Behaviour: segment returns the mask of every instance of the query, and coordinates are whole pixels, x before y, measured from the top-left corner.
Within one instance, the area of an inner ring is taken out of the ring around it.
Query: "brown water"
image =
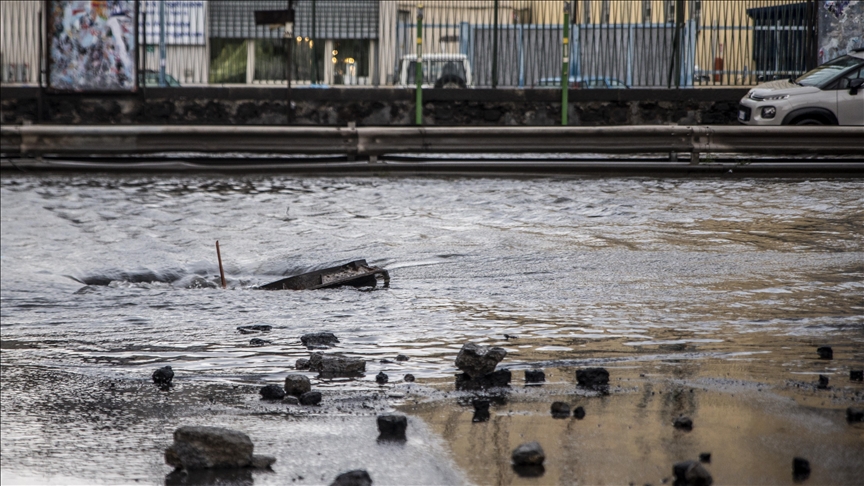
[[[340,471],[366,467],[376,484],[659,484],[671,475],[671,463],[712,451],[711,472],[719,484],[790,483],[793,455],[811,458],[811,484],[861,484],[864,428],[844,422],[845,407],[862,406],[864,385],[848,380],[849,369],[864,369],[864,183],[857,180],[691,180],[550,178],[496,179],[92,176],[2,175],[2,282],[2,448],[2,483],[163,483],[170,470],[160,457],[175,427],[189,423],[232,426],[250,434],[258,452],[278,456],[274,471],[233,478],[238,484],[328,484]],[[340,351],[369,359],[365,379],[315,384],[325,390],[325,405],[318,411],[259,402],[256,389],[282,380],[297,358],[309,355],[297,339],[305,332],[327,330],[340,336]],[[452,393],[453,357],[466,341],[505,346],[515,380],[504,405],[494,405],[490,422],[473,423],[463,394]],[[309,292],[260,292],[250,288],[288,275],[360,258],[391,271],[391,289],[372,292],[343,289]],[[522,479],[509,466],[509,450],[526,440],[540,440],[549,457],[543,477]],[[375,443],[375,413],[396,408],[411,414],[409,441],[402,446]],[[576,367],[603,365],[613,374],[613,392],[607,397],[586,397],[574,387]],[[554,420],[548,405],[559,398],[585,406],[585,420]],[[167,394],[148,384],[151,370],[166,363],[175,368],[177,385]],[[522,387],[521,369],[547,368],[551,382],[539,389]],[[219,239],[231,289],[220,290],[213,242]],[[684,412],[695,419],[692,433],[674,431],[670,420]],[[235,328],[249,323],[274,326],[267,335],[242,335]],[[818,345],[832,345],[836,359],[819,361],[814,350]],[[813,388],[818,373],[832,378],[829,391]],[[378,388],[373,377],[383,369],[394,383]],[[250,347],[252,336],[270,340],[271,346]],[[416,386],[398,382],[406,372],[418,377]],[[407,362],[379,363],[400,353],[410,356]]]

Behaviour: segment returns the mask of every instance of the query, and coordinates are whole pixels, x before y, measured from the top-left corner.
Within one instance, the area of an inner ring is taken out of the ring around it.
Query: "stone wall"
[[[215,125],[285,125],[289,120],[287,90],[270,88],[162,88],[131,95],[50,94],[35,88],[4,88],[0,100],[0,121],[5,124],[40,123],[71,124],[192,124]],[[663,124],[736,124],[737,105],[747,88],[673,90],[655,89],[609,90],[571,90],[568,117],[571,126],[585,126]],[[555,126],[560,124],[561,114],[560,92],[556,90],[473,89],[469,90],[424,90],[423,125],[436,126]],[[414,90],[345,88],[341,89],[294,89],[291,93],[291,123],[296,125],[343,126],[353,122],[360,126],[390,126],[413,125],[415,115]]]

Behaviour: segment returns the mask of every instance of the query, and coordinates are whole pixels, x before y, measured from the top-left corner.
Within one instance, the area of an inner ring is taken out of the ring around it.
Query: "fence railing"
[[[574,88],[744,86],[767,80],[798,75],[814,66],[816,41],[815,0],[427,0],[423,2],[422,62],[427,72],[463,72],[466,85],[478,87],[560,88],[564,54],[570,59],[568,83]],[[285,85],[289,76],[293,85],[408,86],[409,67],[416,62],[416,26],[420,1],[398,0],[128,0],[136,14],[139,83],[149,87],[164,85]],[[0,48],[0,77],[3,84],[43,84],[50,39],[44,33],[46,5],[54,6],[48,15],[57,15],[68,2],[2,1],[2,44]],[[291,6],[296,12],[292,37],[285,37],[283,26],[255,25],[254,11],[286,9]],[[571,42],[564,47],[563,36],[564,8],[569,9]]]

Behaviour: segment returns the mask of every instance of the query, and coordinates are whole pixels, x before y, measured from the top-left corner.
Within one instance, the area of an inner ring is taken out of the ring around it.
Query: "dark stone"
[[[577,385],[599,391],[608,391],[609,375],[607,370],[603,368],[589,368],[576,371]]]
[[[531,369],[533,370],[525,370],[525,383],[538,383],[545,382],[545,374],[543,370]]]
[[[310,365],[310,359],[301,358],[296,360],[295,365],[295,369],[300,370],[304,370],[309,369]]]
[[[481,399],[475,399],[471,402],[474,408],[474,414],[472,418],[472,422],[484,422],[490,420],[490,411],[489,413],[490,402],[489,400]]]
[[[831,347],[827,346],[823,346],[818,348],[817,347],[817,352],[821,360],[822,359],[833,359],[833,351]]]
[[[504,340],[516,339],[519,337],[515,335],[511,335],[505,334],[502,336],[506,339]]]
[[[817,388],[822,389],[827,389],[828,387],[829,381],[829,377],[828,377],[824,375],[819,375]]]
[[[153,382],[158,385],[163,386],[170,385],[174,376],[174,373],[171,366],[165,366],[154,371],[152,375]]]
[[[343,356],[338,354],[333,354],[313,353],[310,358],[309,370],[319,372],[323,376],[327,377],[346,376],[355,376],[362,375],[365,371],[366,364],[363,359]]]
[[[311,391],[303,394],[299,397],[300,405],[319,405],[322,399],[322,394],[317,391]]]
[[[225,428],[200,426],[185,426],[176,429],[173,435],[174,443],[165,450],[165,460],[168,465],[188,470],[215,468],[269,467],[276,459],[265,456],[253,456],[254,445],[245,433]]]
[[[400,354],[396,356],[396,361],[402,362],[403,361],[408,361],[409,359],[408,355]]]
[[[282,400],[285,396],[285,390],[277,385],[272,384],[262,387],[259,392],[263,400]]]
[[[312,390],[312,386],[309,378],[301,374],[290,374],[286,376],[285,381],[284,389],[287,394],[299,397],[300,396]]]
[[[796,481],[802,481],[808,478],[811,472],[811,469],[809,461],[803,458],[797,457],[793,457],[793,479]]]
[[[272,330],[272,326],[268,325],[251,325],[247,326],[238,326],[237,329],[241,334],[246,334],[262,332],[268,332]]]
[[[578,406],[574,409],[573,414],[574,418],[581,420],[585,417],[586,414],[584,409],[582,406]]]
[[[552,403],[551,408],[551,413],[554,418],[569,418],[570,414],[570,407],[569,403],[557,401]]]
[[[674,486],[709,486],[713,483],[713,479],[701,463],[694,461],[686,461],[678,463],[673,466],[673,473],[675,477]]]
[[[177,469],[168,474],[165,478],[164,486],[200,486],[221,485],[244,486],[254,486],[254,481],[251,468],[240,468],[236,469],[213,469],[187,470]]]
[[[498,364],[507,354],[503,348],[497,347],[490,348],[471,343],[467,343],[462,347],[457,356],[455,362],[455,366],[473,378],[480,377],[487,375],[493,372]]]
[[[413,374],[406,374],[404,377],[404,381],[407,382],[414,382],[415,380],[415,378]]]
[[[379,439],[386,440],[405,440],[406,436],[407,422],[407,416],[396,414],[384,414],[377,417],[377,425],[379,432]]]
[[[367,471],[363,470],[353,470],[341,474],[337,476],[330,486],[372,486],[373,483],[371,478]]]
[[[850,380],[855,381],[864,381],[864,370],[850,370]]]
[[[455,376],[455,386],[457,390],[475,390],[499,387],[508,387],[511,381],[511,370],[503,369],[488,374],[476,379],[472,379],[468,374],[462,373]]]
[[[704,452],[706,453],[701,453],[699,454],[699,458],[700,462],[705,463],[710,463],[711,461],[711,453],[710,453]]]
[[[674,427],[677,429],[689,431],[692,430],[693,426],[692,419],[686,416],[682,416],[675,419],[673,423]]]
[[[270,341],[265,340],[257,338],[253,338],[254,339],[251,339],[249,345],[257,347],[272,344],[272,342]]]
[[[526,478],[530,478],[541,477],[545,472],[545,468],[542,464],[540,465],[512,465],[514,471],[518,476]]]
[[[320,332],[318,333],[309,333],[300,337],[301,343],[309,349],[317,349],[328,348],[339,342],[338,338],[333,333],[327,332]]]
[[[522,444],[513,450],[511,457],[514,465],[519,466],[537,466],[542,465],[545,460],[545,454],[539,443],[535,441]]]
[[[856,408],[850,407],[846,409],[847,422],[860,422],[864,421],[864,410]]]
[[[386,384],[389,380],[389,379],[388,375],[383,372],[379,372],[375,379],[378,384],[381,385]]]
[[[392,363],[392,361],[386,358],[379,360],[379,363],[385,364]]]
[[[298,397],[291,395],[286,395],[284,399],[283,398],[283,403],[291,405],[299,405],[299,401]]]

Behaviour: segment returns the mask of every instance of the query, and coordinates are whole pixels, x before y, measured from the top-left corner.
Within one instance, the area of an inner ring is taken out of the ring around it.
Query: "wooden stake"
[[[218,260],[221,279],[222,288],[225,289],[226,287],[226,283],[223,266],[222,263],[220,250],[218,241],[217,239],[216,244],[217,256]]]

